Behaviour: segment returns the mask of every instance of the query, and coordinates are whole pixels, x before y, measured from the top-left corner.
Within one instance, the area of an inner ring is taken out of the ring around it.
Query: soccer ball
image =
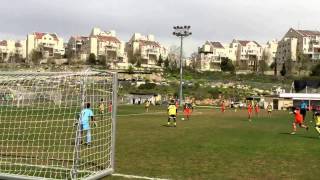
[[[182,118],[181,118],[182,121],[186,119]]]

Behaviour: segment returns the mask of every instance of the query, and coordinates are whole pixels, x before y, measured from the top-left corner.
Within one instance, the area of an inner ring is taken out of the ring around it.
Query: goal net
[[[115,132],[117,89],[117,73],[86,71],[86,72],[42,73],[10,73],[0,72],[0,179],[98,179],[112,173],[114,166]]]

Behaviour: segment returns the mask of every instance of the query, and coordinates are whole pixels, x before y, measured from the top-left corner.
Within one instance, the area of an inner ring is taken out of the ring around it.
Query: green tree
[[[225,72],[235,72],[235,68],[233,64],[229,58],[222,58],[222,60],[220,66],[221,70]]]
[[[280,73],[282,76],[285,76],[287,73],[286,67],[284,62],[281,70]]]
[[[36,50],[32,50],[30,57],[32,63],[37,64],[39,64],[41,59],[43,58],[43,56],[41,52]]]
[[[272,62],[269,67],[270,69],[274,69],[276,64],[274,63],[276,62]]]
[[[312,76],[316,76],[320,77],[320,63],[318,64],[312,68],[310,76],[311,75]]]
[[[262,59],[259,63],[259,69],[261,74],[264,74],[267,69],[268,71],[268,64],[265,62],[267,61]]]
[[[311,61],[310,57],[309,56],[305,54],[299,53],[297,58],[298,62],[298,68],[297,66],[299,77],[302,71],[308,71],[309,69],[309,64]]]
[[[160,66],[161,67],[164,61],[163,60],[162,55],[160,55],[158,61],[157,62],[157,66]]]
[[[99,55],[99,64],[105,66],[107,65],[107,57],[105,55],[101,55],[100,57]]]
[[[88,60],[88,64],[94,65],[95,63],[96,65],[96,55],[94,53],[90,53]]]
[[[170,64],[169,61],[170,63],[169,58],[168,56],[164,62],[164,65],[165,69],[168,69]]]
[[[134,74],[134,67],[130,65],[127,71],[129,75],[130,74]]]

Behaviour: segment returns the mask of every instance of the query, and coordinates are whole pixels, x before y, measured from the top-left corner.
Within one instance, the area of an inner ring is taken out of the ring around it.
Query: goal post
[[[97,71],[86,71],[84,72],[52,72],[44,73],[0,72],[0,179],[98,179],[113,173],[114,169],[115,139],[115,132],[117,104],[117,89],[118,79],[116,73]],[[91,111],[94,118],[92,119],[90,114],[86,113]]]

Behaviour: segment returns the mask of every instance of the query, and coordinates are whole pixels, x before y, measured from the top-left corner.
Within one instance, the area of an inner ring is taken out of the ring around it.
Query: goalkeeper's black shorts
[[[169,115],[169,118],[174,118],[172,119],[176,118],[176,115]]]

